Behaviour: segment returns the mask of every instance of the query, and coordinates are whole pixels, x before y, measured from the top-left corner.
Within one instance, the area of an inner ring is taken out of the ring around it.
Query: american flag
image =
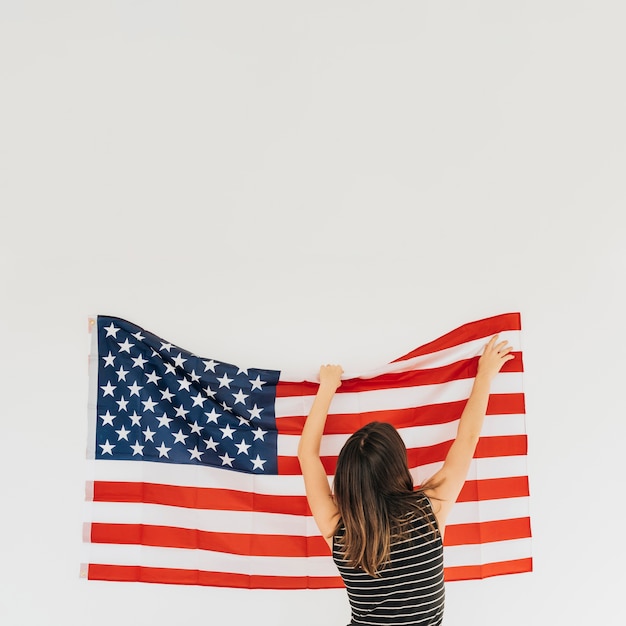
[[[316,382],[290,380],[279,371],[245,368],[193,354],[128,321],[116,317],[100,316],[89,321],[92,334],[89,387],[85,539],[85,559],[80,575],[91,580],[130,581],[251,588],[288,589],[342,587],[341,580],[308,509],[296,453],[299,436],[318,387]],[[380,368],[343,381],[332,403],[320,452],[331,483],[337,456],[348,435],[373,420],[392,422],[407,445],[409,465],[417,486],[439,470],[453,439],[476,372],[478,358],[488,338],[497,332],[515,348],[515,359],[507,363],[493,383],[484,428],[466,482],[446,526],[444,556],[446,581],[461,580],[532,571],[523,374],[520,314],[508,313],[466,324]]]

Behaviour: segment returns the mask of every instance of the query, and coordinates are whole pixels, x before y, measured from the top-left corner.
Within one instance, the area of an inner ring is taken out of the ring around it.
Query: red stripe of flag
[[[339,389],[337,394],[366,391],[381,390],[447,383],[453,380],[473,378],[477,371],[478,357],[467,358],[447,365],[430,369],[420,369],[403,372],[393,372],[370,378],[363,378],[351,379],[344,381]],[[309,381],[293,382],[280,380],[276,386],[276,397],[290,397],[313,396],[317,393],[318,383]],[[523,372],[523,364],[522,353],[513,351],[514,359],[504,364],[501,372]]]
[[[518,476],[514,477],[509,477],[466,481],[457,499],[457,502],[465,502],[525,497],[529,496],[529,482],[527,476]]]
[[[328,544],[322,536],[299,536],[216,532],[165,526],[142,524],[118,524],[92,523],[91,528],[91,539],[92,543],[115,544],[129,544],[203,550],[250,556],[293,557],[318,556],[329,556]]]
[[[321,536],[305,536],[218,532],[158,525],[134,524],[91,523],[90,539],[92,543],[106,544],[133,545],[187,549],[193,549],[255,557],[325,557],[330,556],[328,545]],[[531,536],[530,521],[528,517],[492,521],[447,525],[445,533],[445,543],[447,547],[527,538]]]
[[[195,509],[245,511],[253,511],[297,515],[309,515],[309,509],[305,496],[263,494],[226,489],[178,486],[149,483],[95,481],[93,488],[93,500],[99,502],[126,502],[155,504]]]
[[[494,576],[530,572],[532,571],[532,558],[526,558],[485,564],[485,565],[466,566],[446,567],[444,570],[444,577],[446,582],[464,580],[481,579]]]
[[[444,545],[449,546],[484,543],[527,538],[531,536],[530,519],[528,516],[523,518],[517,518],[484,522],[446,525],[444,539]]]
[[[416,357],[454,347],[460,344],[488,337],[493,334],[508,331],[517,331],[521,330],[521,317],[519,313],[508,313],[484,319],[466,324],[442,336],[435,340],[420,347],[393,361],[396,362],[410,359]]]
[[[501,436],[485,437],[480,438],[473,458],[490,458],[504,456],[512,456],[525,455],[527,450],[527,435],[505,435]],[[416,467],[439,462],[443,462],[453,442],[452,440],[424,448],[412,448],[407,450],[408,463],[409,467]],[[333,467],[336,463],[336,457],[333,462]]]
[[[198,487],[178,486],[144,483],[95,481],[93,485],[92,500],[96,502],[115,502],[140,503],[208,510],[252,511],[294,515],[311,515],[305,495],[279,495],[253,494],[234,490]],[[466,481],[457,501],[462,502],[520,497],[529,496],[528,477],[520,476]]]
[[[503,435],[505,436],[484,437],[480,439],[473,458],[488,458],[504,456],[512,456],[525,455],[527,450],[527,435]],[[453,442],[452,440],[430,446],[426,448],[412,448],[407,450],[408,465],[411,468],[444,461],[448,451]],[[302,474],[297,457],[285,456],[278,456],[278,470],[280,475],[295,475]],[[337,456],[327,456],[320,459],[328,475],[334,475],[337,460]]]
[[[239,574],[168,568],[157,568],[138,566],[125,566],[90,564],[88,568],[88,580],[156,583],[257,589],[323,589],[344,587],[340,577],[269,576]],[[532,558],[525,558],[481,565],[449,567],[444,568],[444,575],[446,582],[465,580],[481,579],[494,576],[528,572],[532,572]]]
[[[324,434],[350,434],[363,425],[373,421],[382,421],[391,423],[398,429],[406,427],[431,425],[448,423],[459,419],[466,404],[466,400],[457,401],[400,409],[373,411],[358,415],[352,414],[332,414],[332,418],[328,420],[324,430]],[[511,393],[509,394],[492,394],[489,399],[486,415],[525,414],[524,393]],[[288,416],[277,419],[277,426],[280,434],[300,435],[307,416]]]
[[[172,584],[258,589],[317,589],[340,588],[344,586],[340,577],[273,576],[239,574],[224,572],[215,572],[195,570],[133,566],[89,564],[87,579],[92,580],[99,580],[125,582],[138,582]]]

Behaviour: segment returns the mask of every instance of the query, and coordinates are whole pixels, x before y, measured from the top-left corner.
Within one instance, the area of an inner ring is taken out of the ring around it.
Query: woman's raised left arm
[[[320,458],[320,445],[330,405],[337,389],[341,384],[341,376],[344,370],[338,365],[325,365],[320,368],[320,385],[304,426],[298,448],[298,457],[305,485],[307,500],[316,523],[322,535],[332,549],[332,537],[339,518],[339,514],[333,498],[327,475]]]

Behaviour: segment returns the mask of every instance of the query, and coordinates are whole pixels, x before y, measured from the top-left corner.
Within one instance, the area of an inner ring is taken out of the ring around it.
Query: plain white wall
[[[349,612],[343,591],[266,592],[79,581],[86,426],[88,314],[122,316],[197,353],[238,363],[314,374],[320,362],[337,361],[354,370],[377,366],[468,321],[512,310],[522,311],[535,572],[529,574],[448,585],[446,624],[623,624],[624,535],[619,513],[623,488],[626,237],[623,223],[626,163],[625,8],[621,1],[540,0],[525,2],[163,0],[0,2],[0,9],[1,413],[0,622],[5,625],[194,623],[280,625],[346,624]]]

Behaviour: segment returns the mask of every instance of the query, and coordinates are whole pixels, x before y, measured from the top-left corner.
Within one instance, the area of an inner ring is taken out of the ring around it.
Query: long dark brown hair
[[[382,422],[371,422],[354,433],[345,443],[338,457],[333,486],[334,496],[340,517],[335,533],[339,535],[338,543],[344,558],[352,568],[361,568],[372,576],[377,576],[381,567],[389,561],[391,544],[407,534],[409,513],[414,512],[428,522],[431,534],[436,538],[438,531],[434,517],[422,498],[417,496],[408,467],[406,447],[397,430],[390,424]]]

